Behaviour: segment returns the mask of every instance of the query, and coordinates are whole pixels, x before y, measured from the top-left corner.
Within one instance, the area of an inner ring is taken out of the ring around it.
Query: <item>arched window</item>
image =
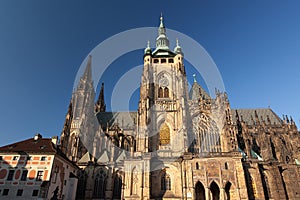
[[[161,190],[165,191],[167,190],[171,190],[171,180],[170,176],[166,173],[164,172],[161,177]]]
[[[114,179],[114,183],[113,198],[116,199],[121,199],[122,184],[122,180],[121,175],[117,174],[116,175]]]
[[[165,87],[164,90],[164,98],[169,98],[169,91],[168,87]]]
[[[163,88],[161,87],[159,87],[158,94],[158,98],[163,98],[164,96],[163,92]]]
[[[200,169],[199,168],[199,165],[197,161],[196,163],[196,170]]]
[[[217,184],[213,181],[210,186],[211,196],[212,194],[212,200],[219,200],[220,198],[220,190]]]
[[[229,182],[227,182],[225,186],[225,190],[226,198],[224,199],[229,200],[230,200],[230,193],[231,185],[233,185]]]
[[[138,193],[138,173],[135,167],[132,171],[131,176],[131,195],[134,195]]]
[[[205,191],[204,187],[201,182],[198,181],[195,186],[195,199],[198,200],[205,200]]]
[[[161,125],[160,132],[160,145],[165,145],[170,144],[170,129],[166,123],[164,123]]]
[[[80,171],[77,173],[78,179],[77,190],[76,197],[79,198],[84,198],[85,196],[86,185],[87,179],[87,175],[84,171]]]
[[[225,162],[225,167],[226,171],[228,168],[228,164],[229,163]]]
[[[105,194],[106,180],[106,173],[101,169],[97,175],[96,175],[94,183],[94,197],[97,198],[105,198]]]

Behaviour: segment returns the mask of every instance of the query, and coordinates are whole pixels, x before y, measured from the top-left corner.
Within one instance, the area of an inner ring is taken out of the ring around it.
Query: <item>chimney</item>
[[[55,146],[56,148],[58,140],[58,136],[52,136],[51,140],[52,142]]]
[[[40,133],[38,133],[34,136],[34,140],[37,140],[43,137],[42,136]]]

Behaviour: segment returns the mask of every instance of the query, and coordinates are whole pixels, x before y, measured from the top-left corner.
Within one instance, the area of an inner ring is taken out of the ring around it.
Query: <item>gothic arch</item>
[[[220,191],[219,187],[215,181],[212,181],[210,185],[210,189],[212,200],[220,200]]]
[[[163,98],[164,96],[164,92],[162,87],[159,87],[158,90],[158,98]]]
[[[161,174],[161,191],[165,191],[170,190],[172,189],[171,184],[171,178],[170,174],[169,174],[164,170],[162,170],[160,174]]]
[[[158,81],[164,77],[165,77],[169,80],[171,80],[171,74],[165,70],[162,70],[164,71],[159,72],[157,76],[157,79]]]
[[[225,199],[227,200],[231,200],[232,199],[231,196],[232,185],[230,181],[228,181],[225,185],[224,189],[225,193]]]
[[[78,180],[77,188],[76,197],[79,198],[83,198],[85,197],[85,193],[87,181],[88,176],[86,172],[81,170],[79,170],[77,174]]]
[[[192,123],[193,133],[191,137],[194,137],[194,146],[193,148],[196,153],[221,152],[220,135],[220,130],[219,130],[215,121],[204,113],[200,113],[200,114],[196,116],[192,119]],[[192,140],[193,138],[189,139]]]
[[[121,195],[123,183],[122,178],[122,174],[118,172],[116,172],[114,178],[113,193],[113,199],[121,199]]]
[[[168,123],[164,123],[160,126],[159,133],[159,144],[162,145],[168,145],[170,144],[171,136],[170,129],[168,125],[166,124]]]
[[[100,168],[95,174],[94,185],[94,189],[93,196],[96,198],[105,198],[105,194],[107,178],[107,171],[102,168]]]
[[[138,193],[138,172],[136,167],[134,167],[131,172],[131,189],[130,194],[133,195],[137,195]]]
[[[205,189],[203,185],[200,181],[198,181],[195,186],[195,200],[205,200]]]

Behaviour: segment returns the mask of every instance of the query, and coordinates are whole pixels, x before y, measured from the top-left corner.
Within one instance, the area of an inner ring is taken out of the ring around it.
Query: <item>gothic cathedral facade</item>
[[[285,116],[281,120],[270,108],[260,109],[231,109],[227,94],[216,90],[216,97],[212,98],[195,80],[189,91],[184,62],[184,55],[178,41],[174,50],[170,50],[169,43],[163,21],[161,16],[156,43],[156,47],[153,51],[148,45],[144,53],[144,63],[140,86],[140,98],[137,112],[107,112],[104,99],[104,85],[102,85],[98,100],[94,105],[95,92],[92,80],[92,57],[89,58],[85,71],[78,84],[77,89],[73,92],[60,140],[60,147],[67,157],[79,166],[82,170],[77,173],[78,178],[77,199],[128,199],[132,200],[147,199],[231,200],[250,199],[300,199],[300,136],[294,121]]]

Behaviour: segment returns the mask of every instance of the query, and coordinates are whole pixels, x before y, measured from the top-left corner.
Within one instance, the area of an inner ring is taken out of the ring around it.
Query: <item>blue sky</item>
[[[164,14],[166,27],[183,33],[193,38],[203,46],[213,59],[222,75],[232,108],[258,108],[270,106],[280,117],[284,114],[291,115],[298,124],[300,119],[299,89],[300,81],[299,77],[300,71],[300,22],[300,1],[277,1],[271,0],[246,2],[238,0],[219,1],[215,0],[182,2],[168,1],[70,1],[10,1],[0,1],[0,112],[0,146],[31,137],[38,132],[45,137],[60,135],[68,105],[71,97],[74,79],[83,60],[94,47],[109,37],[122,31],[134,28],[158,26],[160,13]],[[120,73],[126,69],[142,64],[143,49],[124,55],[113,64]],[[108,77],[104,78],[107,96],[113,87]],[[107,75],[116,75],[112,73]]]

